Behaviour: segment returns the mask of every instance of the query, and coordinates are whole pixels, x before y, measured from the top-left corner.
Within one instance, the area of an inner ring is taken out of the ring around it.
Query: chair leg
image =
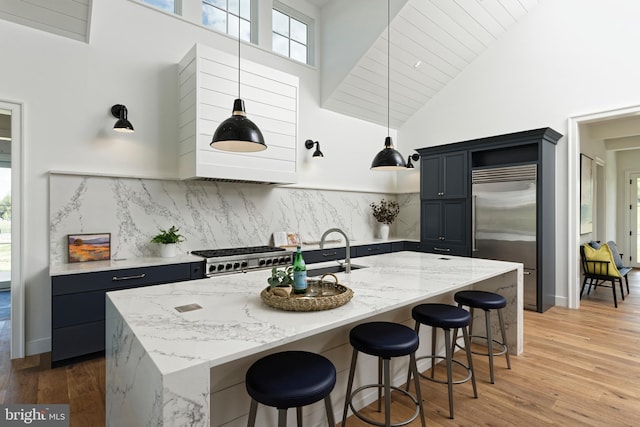
[[[491,384],[494,384],[494,374],[493,351],[493,343],[492,336],[491,319],[490,321],[491,314],[490,310],[485,310],[486,329],[487,341],[487,345],[489,361],[490,371],[490,380]]]
[[[501,328],[502,342],[505,347],[505,353],[507,364],[508,369],[512,369],[511,368],[508,343],[506,334],[506,330],[503,316],[502,309],[497,310],[498,314],[500,327]]]
[[[615,309],[616,308],[618,307],[617,300],[616,292],[615,287],[615,279],[611,279],[612,287],[611,285],[612,289],[614,302]]]
[[[628,275],[625,275],[624,277],[625,279],[627,291],[627,294],[631,293],[630,292],[629,288]]]
[[[383,384],[382,381],[383,362],[381,358],[379,356],[378,361],[378,384]],[[382,390],[382,388],[378,387],[378,412],[382,411],[381,410]],[[385,398],[386,396],[386,387],[385,389]]]
[[[253,399],[251,400],[249,416],[247,424],[247,427],[254,427],[255,425],[257,409],[258,402]]]
[[[286,427],[287,415],[287,409],[285,408],[281,408],[283,409],[278,409],[278,427]]]
[[[585,277],[584,278],[581,289],[580,295],[580,299],[581,299],[584,293],[584,290],[587,284],[588,279],[589,278]]]
[[[416,391],[416,400],[418,401],[419,409],[421,420],[422,427],[426,427],[426,424],[424,411],[419,378],[419,374],[417,369],[417,365],[415,353],[410,354],[410,370],[412,370],[415,383]]]
[[[355,348],[352,354],[352,360],[350,368],[347,389],[345,397],[345,401],[342,420],[342,427],[346,426],[347,415],[349,404],[351,399],[351,395],[353,383],[358,352]]]
[[[302,407],[298,407],[296,408],[297,426],[299,427],[303,427],[303,420],[302,422],[303,416],[302,411]]]
[[[450,342],[451,335],[450,333],[450,329],[444,329],[445,341],[445,354],[446,358],[447,380],[448,390],[449,406],[450,414],[449,418],[454,420],[453,403],[452,361],[452,354]]]
[[[411,366],[408,371],[407,380],[405,390],[408,391],[410,390],[411,380],[412,375],[412,371]],[[420,327],[420,323],[416,321],[414,329],[417,335],[418,334],[419,334]]]
[[[330,395],[327,395],[324,400],[325,402],[325,406],[328,423],[328,427],[335,427],[335,421],[332,404],[331,400]]]
[[[434,378],[435,364],[436,346],[437,330],[436,328],[432,328],[432,337],[431,356],[432,354],[431,361],[431,378]]]
[[[617,280],[619,281],[619,285],[621,293],[622,298],[623,302],[625,299],[623,285],[622,278],[618,278]]]
[[[384,369],[384,386],[385,408],[385,427],[391,427],[391,414],[390,410],[391,404],[390,374],[390,359],[388,358],[383,359]]]
[[[467,361],[472,377],[471,377],[474,395],[475,399],[478,397],[476,383],[476,377],[475,372],[473,367],[473,363],[469,335],[466,329],[467,328],[463,328],[463,335],[465,346],[465,350],[467,358]]]

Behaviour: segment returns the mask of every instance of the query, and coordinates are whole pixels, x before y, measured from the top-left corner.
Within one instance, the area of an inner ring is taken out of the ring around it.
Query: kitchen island
[[[453,303],[453,293],[463,289],[481,289],[502,293],[508,300],[505,318],[511,354],[521,354],[523,347],[522,264],[412,252],[397,253],[357,258],[357,264],[366,268],[354,269],[350,275],[338,274],[340,281],[354,291],[354,298],[345,305],[332,310],[306,313],[279,311],[263,304],[258,294],[266,286],[267,270],[113,292],[107,293],[106,308],[106,425],[111,426],[163,425],[168,426],[245,426],[249,405],[249,398],[244,388],[244,374],[251,363],[266,354],[287,349],[303,349],[326,355],[336,366],[339,380],[332,394],[335,415],[341,416],[350,352],[347,333],[353,325],[369,320],[387,320],[413,325],[410,308],[423,301]],[[361,383],[376,382],[376,359],[362,357],[357,380]],[[322,425],[324,417],[323,405],[312,405],[304,410],[306,425]],[[275,425],[275,410],[260,407],[257,425]],[[393,382],[401,385],[406,379],[406,363],[393,364]],[[181,313],[174,308],[196,303],[201,308]],[[362,405],[375,399],[375,391],[361,396]],[[430,331],[421,331],[422,342],[429,337]]]

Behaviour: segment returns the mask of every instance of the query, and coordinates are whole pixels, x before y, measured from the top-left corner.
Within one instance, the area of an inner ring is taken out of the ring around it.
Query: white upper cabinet
[[[213,134],[220,123],[231,116],[234,99],[238,98],[238,57],[197,43],[179,63],[179,175],[181,179],[208,179],[289,184],[297,182],[297,171],[298,107],[299,81],[298,77],[243,59],[240,64],[241,97],[245,103],[247,115],[261,130],[268,148],[262,152],[238,153],[221,151],[210,147]]]

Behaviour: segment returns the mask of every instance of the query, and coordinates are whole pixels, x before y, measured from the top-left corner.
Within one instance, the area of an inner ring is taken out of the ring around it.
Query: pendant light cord
[[[388,46],[387,47],[387,68],[388,68],[387,72],[388,76],[387,91],[387,99],[388,107],[387,118],[388,136],[390,136],[390,0],[388,0],[388,5],[387,16],[388,20],[387,35]]]
[[[240,99],[241,98],[240,93],[240,89],[241,85],[240,80],[240,56],[241,58],[240,51],[241,47],[240,38],[240,17],[238,17],[238,99]]]

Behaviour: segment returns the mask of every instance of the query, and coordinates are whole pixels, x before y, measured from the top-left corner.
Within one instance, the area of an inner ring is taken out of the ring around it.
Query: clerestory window
[[[272,11],[272,49],[274,52],[306,64],[312,64],[312,48],[311,44],[313,21],[310,19],[278,3],[274,2],[274,7]]]
[[[240,38],[251,43],[251,4],[252,0],[202,0],[202,24],[215,30],[232,36],[237,37],[238,33],[238,25],[240,28]]]

